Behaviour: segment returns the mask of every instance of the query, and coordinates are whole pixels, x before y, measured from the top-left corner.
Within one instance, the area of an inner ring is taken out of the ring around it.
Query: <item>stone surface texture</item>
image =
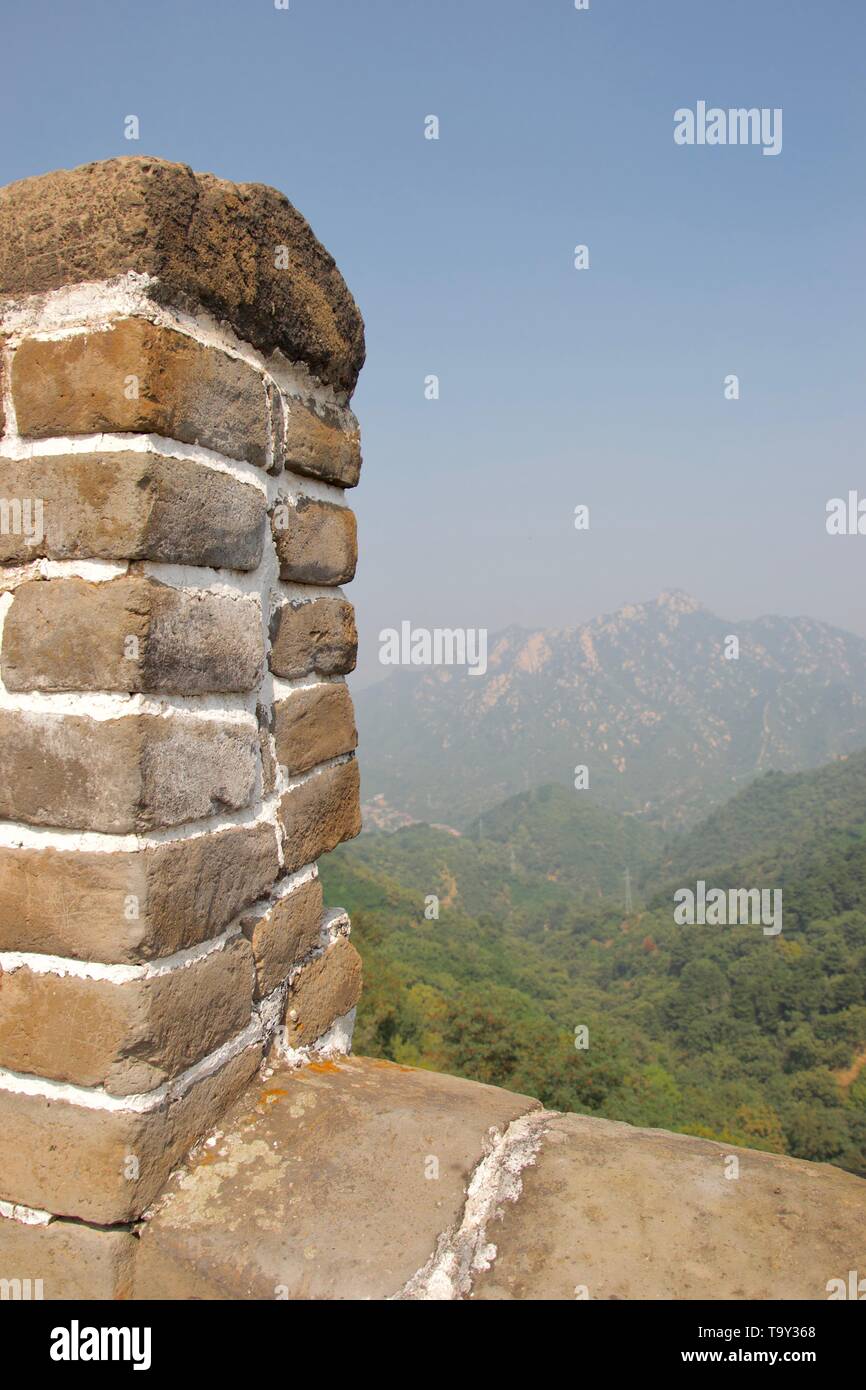
[[[588,1117],[544,1112],[536,1101],[480,1084],[358,1057],[317,1062],[297,1072],[280,1065],[245,1093],[214,1139],[194,1154],[173,1178],[142,1233],[135,1291],[139,1298],[563,1300],[604,1299],[827,1299],[827,1282],[859,1267],[866,1238],[866,1182],[838,1169]],[[725,1178],[732,1152],[739,1160],[739,1178]]]
[[[238,337],[267,353],[278,348],[288,359],[303,361],[318,378],[350,395],[364,360],[363,321],[331,255],[320,245],[308,224],[281,192],[260,184],[237,185],[179,164],[147,156],[117,158],[22,180],[0,190],[0,296],[23,296],[82,282],[111,279],[131,271],[153,277],[153,298],[194,311],[201,309],[231,324]]]
[[[355,722],[344,674],[353,668],[358,641],[351,607],[338,587],[355,574],[357,526],[342,497],[360,480],[361,438],[349,401],[364,357],[363,322],[334,262],[284,195],[262,185],[237,185],[162,159],[119,158],[22,181],[0,190],[0,730],[4,764],[0,787],[0,1293],[25,1258],[41,1262],[47,1297],[128,1297],[138,1222],[174,1167],[218,1122],[290,1027],[304,1056],[321,1035],[338,1054],[348,1050],[362,975],[345,914],[325,913],[315,860],[360,829]]]

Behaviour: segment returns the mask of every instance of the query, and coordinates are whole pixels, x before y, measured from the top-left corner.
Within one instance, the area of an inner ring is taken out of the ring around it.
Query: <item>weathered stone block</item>
[[[362,983],[362,966],[359,954],[346,937],[340,936],[325,952],[303,967],[293,981],[288,994],[285,1024],[285,1042],[290,1047],[311,1046],[328,1031],[332,1024],[355,1006],[360,996]]]
[[[108,1093],[120,1096],[149,1091],[163,1084],[243,1031],[251,1017],[254,977],[253,956],[249,941],[238,935],[221,947],[166,971],[120,983],[76,974],[35,970],[25,965],[0,973],[0,1068],[88,1087],[103,1086]]]
[[[338,844],[359,834],[361,829],[361,819],[359,795],[360,781],[357,763],[352,759],[314,773],[284,795],[280,801],[279,818],[283,833],[284,867],[289,872],[313,862]]]
[[[348,429],[344,428],[337,413],[313,402],[289,397],[284,399],[284,448],[285,466],[292,471],[321,479],[343,487],[354,487],[358,482],[361,466],[360,434],[356,423]]]
[[[17,589],[3,629],[2,677],[9,690],[159,692],[194,695],[216,692],[247,692],[257,685],[264,658],[260,603],[254,598],[234,598],[206,591],[185,592],[137,574],[97,584],[73,577],[26,582]]]
[[[277,553],[280,564],[280,577],[285,581],[334,585],[348,582],[354,577],[357,560],[357,524],[353,512],[344,506],[300,496],[294,505],[279,502],[272,513],[272,524]]]
[[[471,1297],[481,1301],[573,1301],[578,1288],[590,1300],[714,1301],[827,1300],[829,1279],[857,1267],[866,1244],[866,1186],[860,1178],[824,1163],[818,1164],[656,1129],[643,1129],[589,1115],[550,1115],[536,1162],[524,1170],[520,1200],[503,1204],[501,1218],[488,1228],[497,1257],[473,1274]],[[731,1157],[738,1162],[738,1181],[731,1181]]]
[[[297,679],[309,674],[330,675],[345,674],[353,670],[356,662],[358,640],[352,605],[343,599],[322,597],[306,602],[285,602],[278,607],[271,620],[271,636],[270,669],[284,679]]]
[[[318,944],[322,918],[322,886],[317,876],[302,884],[264,909],[242,918],[242,928],[251,945],[255,959],[258,997],[265,997],[284,982],[292,967],[307,955]]]
[[[258,488],[201,463],[169,458],[159,454],[132,452],[40,456],[24,460],[0,459],[0,496],[7,510],[0,519],[0,563],[18,563],[42,557],[55,559],[98,558],[117,560],[143,559],[246,570],[255,569],[262,556],[266,499]]]
[[[0,1199],[103,1225],[135,1220],[157,1195],[174,1166],[200,1138],[204,1137],[251,1079],[262,1062],[262,1045],[256,1040],[214,1072],[205,1074],[172,1100],[168,1092],[156,1107],[146,1110],[87,1106],[51,1095],[9,1089],[0,1084]]]
[[[2,1298],[37,1297],[36,1285],[39,1280],[38,1295],[46,1301],[129,1299],[132,1295],[134,1258],[138,1250],[138,1241],[127,1229],[104,1230],[74,1222],[54,1219],[44,1224],[30,1224],[0,1214],[0,1284],[4,1281]]]
[[[265,467],[270,443],[269,408],[263,378],[256,369],[218,349],[205,346],[190,337],[139,318],[120,319],[102,329],[58,339],[26,339],[13,357],[12,390],[19,434],[36,439],[107,432],[152,433],[190,444],[200,444],[223,454]]]
[[[0,950],[36,952],[112,964],[134,964],[193,946],[219,933],[237,914],[268,893],[279,871],[276,830],[263,822],[171,841],[128,852],[87,852],[21,848],[0,848]]]
[[[113,159],[23,180],[0,190],[0,296],[34,293],[80,282],[107,279],[133,271],[153,277],[147,289],[154,299],[194,311],[205,308],[218,320],[228,320],[240,337],[266,352],[279,348],[289,359],[305,362],[315,376],[350,394],[364,360],[363,321],[331,255],[318,242],[308,224],[281,193],[260,184],[234,184],[207,174],[195,174],[188,166],[147,156]]]
[[[347,686],[343,683],[324,682],[311,687],[297,689],[274,704],[275,738],[277,760],[292,775],[298,775],[329,759],[354,750],[358,742],[352,703]]]
[[[0,784],[0,818],[33,824],[121,833],[177,824],[248,806],[255,790],[258,751],[256,729],[231,722],[175,714],[170,718],[144,714],[97,720],[83,716],[0,709],[0,746],[3,750],[5,775]]]
[[[252,1086],[220,1123],[221,1141],[193,1156],[171,1181],[156,1215],[143,1227],[135,1274],[136,1299],[189,1298],[323,1300],[379,1300],[397,1296],[447,1236],[459,1229],[465,1213],[467,1185],[491,1145],[491,1129],[502,1134],[513,1120],[540,1107],[536,1101],[475,1082],[363,1058],[342,1058],[325,1068],[276,1066],[265,1091]],[[430,1155],[437,1159],[436,1179],[431,1180]],[[489,1239],[495,1243],[499,1222],[490,1227]]]

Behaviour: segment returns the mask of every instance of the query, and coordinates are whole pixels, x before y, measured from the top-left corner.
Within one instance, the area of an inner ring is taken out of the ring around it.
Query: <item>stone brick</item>
[[[288,994],[285,1024],[285,1040],[289,1047],[311,1046],[328,1031],[332,1024],[355,1006],[360,996],[362,983],[362,966],[359,954],[346,937],[340,936],[325,952],[303,967],[293,981]]]
[[[223,454],[262,466],[268,462],[269,410],[263,378],[256,369],[218,349],[202,345],[188,336],[137,317],[116,321],[105,328],[60,339],[25,339],[13,357],[12,388],[19,434],[35,439],[106,432],[151,433],[190,444],[200,444]]]
[[[249,941],[237,935],[223,947],[159,973],[122,982],[34,970],[25,965],[0,973],[0,1068],[88,1087],[104,1086],[107,1093],[120,1096],[148,1091],[162,1085],[243,1031],[251,1019],[254,977],[253,956]]]
[[[0,783],[0,818],[65,828],[127,833],[199,819],[249,805],[255,789],[258,753],[256,731],[245,725],[175,714],[171,719],[145,713],[98,721],[84,716],[0,709],[0,745],[4,750],[4,777]]]
[[[322,918],[322,887],[317,875],[263,909],[242,918],[242,928],[252,947],[255,959],[258,997],[265,997],[284,982],[290,970],[318,944]]]
[[[274,509],[272,523],[281,576],[284,581],[333,585],[349,582],[354,577],[357,560],[357,524],[353,512],[344,506],[300,496],[295,506],[280,502]]]
[[[25,460],[0,459],[0,494],[9,512],[0,519],[0,563],[15,563],[43,557],[54,559],[99,558],[118,560],[143,559],[246,570],[255,569],[262,555],[266,504],[263,492],[205,464],[133,451],[33,457]],[[36,501],[41,503],[43,536],[38,534]],[[23,503],[25,510],[20,518],[15,514]]]
[[[364,360],[363,321],[332,257],[317,240],[306,221],[279,191],[259,184],[234,184],[208,174],[194,173],[188,166],[146,156],[113,159],[23,180],[0,190],[0,297],[40,292],[79,282],[108,279],[134,271],[152,276],[147,289],[154,299],[193,311],[203,308],[219,320],[228,320],[239,336],[265,352],[279,348],[288,358],[304,362],[317,377],[350,394]]]
[[[274,1299],[277,1290],[290,1300],[361,1301],[393,1299],[433,1255],[458,1230],[465,1213],[467,1187],[482,1158],[491,1151],[492,1131],[501,1135],[516,1118],[540,1109],[537,1101],[467,1080],[372,1059],[346,1057],[325,1066],[295,1068],[276,1062],[265,1091],[254,1085],[220,1121],[220,1144],[196,1152],[171,1181],[156,1213],[143,1229],[135,1269],[136,1299]],[[430,1153],[437,1157],[437,1179],[430,1180]],[[496,1243],[499,1221],[490,1224],[488,1239]],[[461,1246],[453,1263],[460,1267]]]
[[[338,844],[359,834],[361,829],[359,793],[360,779],[355,758],[312,774],[284,795],[280,801],[279,818],[283,833],[284,867],[289,872],[313,862]]]
[[[85,852],[53,849],[0,848],[0,950],[36,952],[112,964],[134,964],[194,946],[219,933],[237,914],[267,894],[279,871],[276,830],[271,824],[238,826],[127,852]]]
[[[291,397],[284,397],[284,450],[285,466],[294,472],[314,477],[344,487],[354,487],[358,482],[361,466],[360,434],[356,422],[349,428],[344,428],[339,415],[325,406],[317,406],[312,400],[306,401]]]
[[[0,1280],[31,1280],[31,1297],[35,1280],[41,1280],[40,1294],[45,1301],[129,1299],[132,1295],[133,1263],[140,1242],[126,1229],[105,1230],[75,1222],[54,1219],[44,1224],[32,1224],[0,1215]],[[16,1296],[17,1291],[13,1283],[10,1296]]]
[[[347,686],[343,683],[323,682],[311,687],[298,689],[274,704],[276,756],[279,764],[285,766],[290,776],[305,772],[322,762],[354,750],[358,742],[352,703]]]
[[[2,677],[9,690],[159,692],[194,695],[216,692],[247,692],[257,685],[264,658],[260,605],[255,598],[234,598],[206,591],[184,592],[140,575],[94,584],[72,577],[25,582],[17,589],[3,628]]]
[[[158,1194],[176,1163],[215,1126],[226,1107],[241,1093],[262,1063],[262,1046],[256,1040],[216,1070],[194,1080],[188,1089],[173,1096],[170,1090],[155,1108],[143,1110],[85,1106],[57,1096],[0,1088],[0,1199],[103,1225],[123,1223],[136,1219]]]
[[[270,669],[284,679],[297,679],[313,673],[325,676],[349,673],[355,667],[358,641],[352,605],[343,599],[322,597],[306,602],[285,602],[278,607],[271,619],[271,636]]]
[[[579,1285],[590,1300],[707,1302],[789,1300],[828,1300],[827,1279],[861,1266],[866,1245],[866,1183],[826,1163],[814,1163],[658,1129],[643,1129],[591,1115],[547,1114],[543,1141],[534,1162],[523,1170],[520,1200],[504,1202],[498,1219],[488,1228],[497,1256],[473,1273],[471,1298],[482,1301],[573,1302]],[[731,1181],[731,1158],[738,1163],[738,1181]]]

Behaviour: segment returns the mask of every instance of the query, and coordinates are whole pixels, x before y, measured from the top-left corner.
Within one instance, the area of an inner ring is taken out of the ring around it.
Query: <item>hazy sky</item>
[[[592,0],[584,13],[570,0],[291,0],[287,12],[268,0],[73,0],[55,6],[0,0],[5,63],[0,93],[1,181],[119,154],[154,153],[239,181],[264,181],[286,191],[336,258],[367,320],[368,360],[355,401],[365,438],[365,469],[354,499],[361,527],[360,575],[349,592],[360,610],[363,672],[376,675],[377,631],[406,619],[429,626],[569,625],[673,586],[685,589],[726,617],[805,613],[866,633],[866,537],[827,537],[826,500],[866,486],[864,459],[864,60],[866,4],[852,0]],[[783,149],[775,158],[754,147],[677,147],[673,111],[702,101],[714,106],[783,108]],[[590,505],[590,532],[574,531],[576,504]],[[724,400],[726,374],[740,376],[740,400]],[[590,269],[574,270],[575,244],[589,245]],[[139,116],[141,140],[124,139],[124,117]],[[426,375],[440,376],[440,400],[424,399]],[[440,140],[424,139],[426,116],[439,117]]]

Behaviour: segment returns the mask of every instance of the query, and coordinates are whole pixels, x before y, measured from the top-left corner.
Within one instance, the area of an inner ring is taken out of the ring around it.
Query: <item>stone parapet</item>
[[[352,611],[339,586],[355,574],[356,525],[344,491],[358,482],[361,460],[357,421],[347,404],[364,356],[362,319],[333,261],[283,195],[256,185],[238,186],[156,159],[120,159],[24,181],[0,191],[0,735],[5,769],[0,785],[0,1277],[15,1278],[15,1262],[43,1262],[55,1296],[125,1296],[134,1227],[174,1167],[251,1081],[276,1037],[309,1048],[353,1011],[361,985],[357,955],[323,910],[315,859],[360,829],[355,725],[345,675],[353,667],[357,642]]]

